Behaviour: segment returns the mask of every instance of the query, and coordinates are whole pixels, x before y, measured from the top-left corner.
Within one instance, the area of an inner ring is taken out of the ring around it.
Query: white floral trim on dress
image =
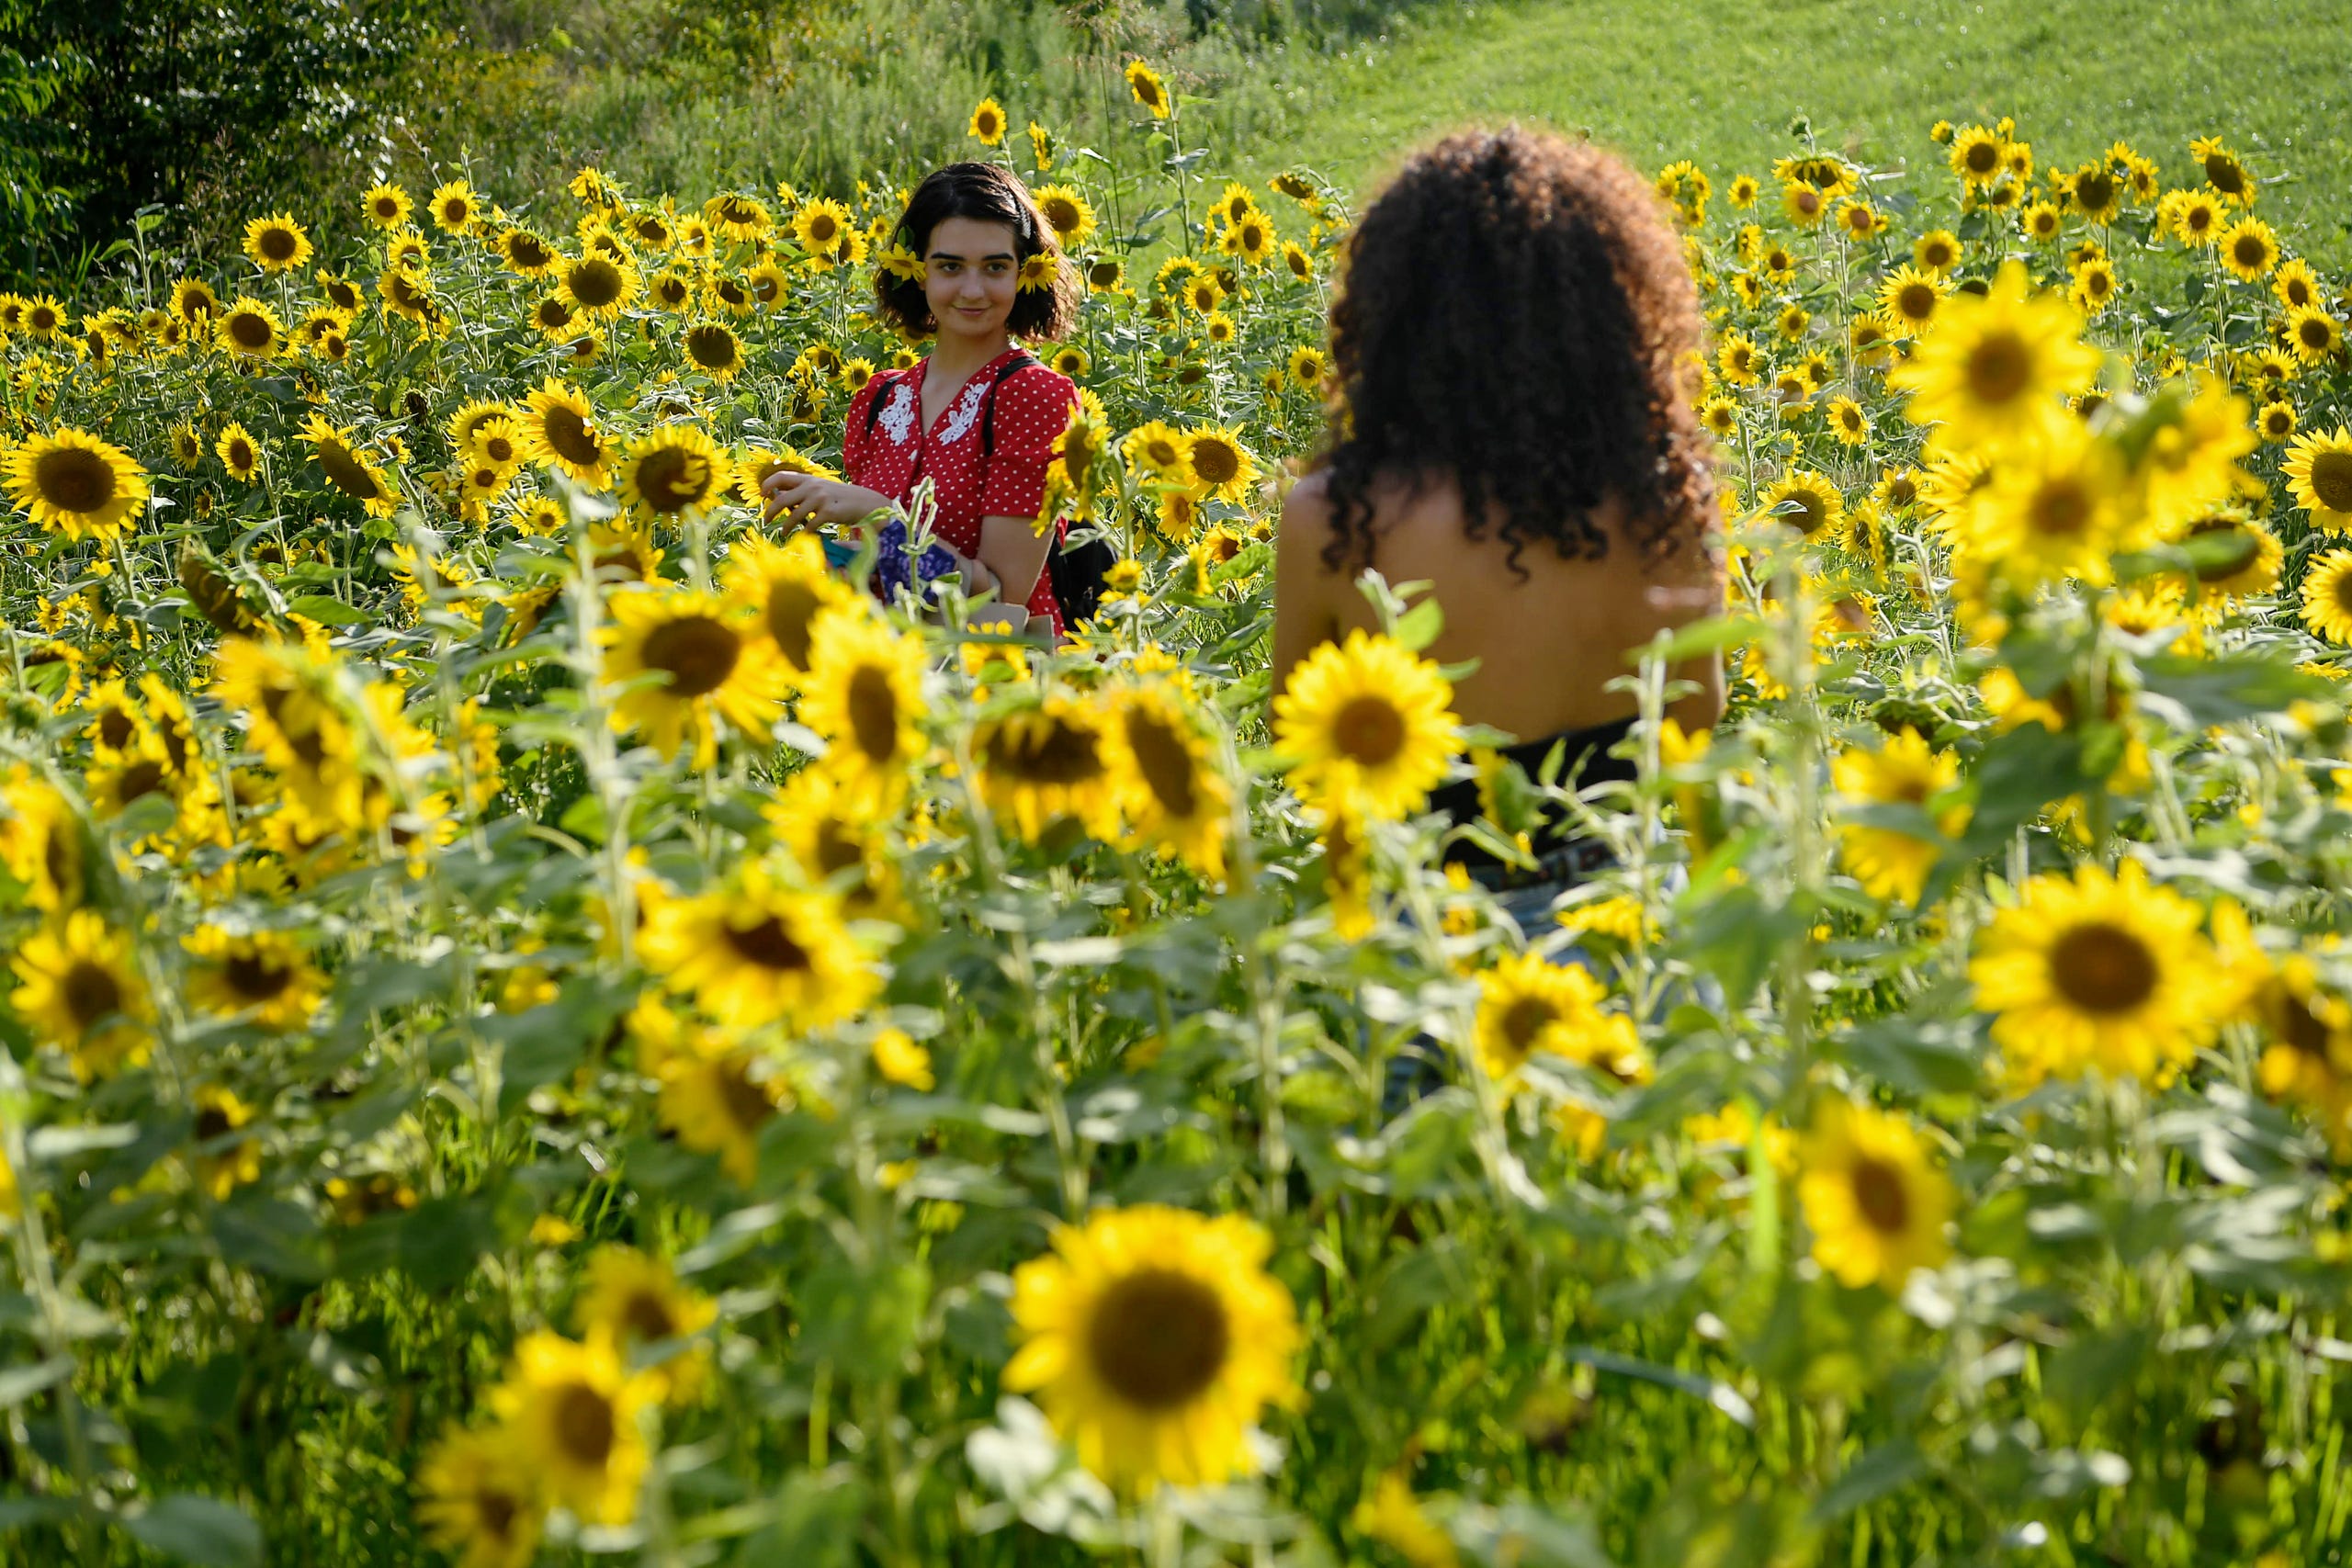
[[[978,418],[988,390],[978,377],[975,377],[964,389],[949,412],[941,436],[942,445],[952,445],[967,434]]]
[[[905,445],[911,435],[918,412],[918,399],[913,388],[907,380],[900,380],[892,387],[890,397],[876,422],[894,446]]]

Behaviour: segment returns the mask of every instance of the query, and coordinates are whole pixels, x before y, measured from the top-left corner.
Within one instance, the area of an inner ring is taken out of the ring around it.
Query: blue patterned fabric
[[[874,593],[887,604],[894,599],[900,588],[909,588],[927,603],[931,597],[931,584],[936,580],[960,570],[955,554],[937,543],[928,544],[919,556],[910,557],[906,521],[894,517],[879,530],[877,552],[869,581]]]

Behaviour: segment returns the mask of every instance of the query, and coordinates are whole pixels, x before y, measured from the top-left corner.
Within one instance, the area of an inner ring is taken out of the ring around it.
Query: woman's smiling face
[[[930,235],[925,256],[924,289],[930,309],[942,335],[989,338],[1003,331],[1016,299],[1019,266],[1015,236],[1008,224],[957,217],[941,220]]]

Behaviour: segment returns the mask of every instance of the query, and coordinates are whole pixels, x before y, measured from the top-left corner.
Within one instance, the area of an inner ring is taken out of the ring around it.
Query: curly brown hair
[[[1054,282],[1046,288],[1020,289],[1007,320],[1007,330],[1014,336],[1031,340],[1058,340],[1075,321],[1080,288],[1051,227],[1046,222],[1023,182],[998,164],[964,161],[933,171],[913,192],[893,231],[893,242],[922,258],[936,225],[954,217],[1002,224],[1013,231],[1016,265],[1042,253],[1052,256],[1055,265]],[[878,313],[911,338],[921,338],[938,330],[922,283],[879,269],[874,281]]]
[[[1677,236],[1653,187],[1620,158],[1588,144],[1518,127],[1453,134],[1411,158],[1374,200],[1345,243],[1341,289],[1329,312],[1336,404],[1318,467],[1326,471],[1333,535],[1323,554],[1328,568],[1373,562],[1371,486],[1382,475],[1455,480],[1472,540],[1494,528],[1522,580],[1521,550],[1532,541],[1548,539],[1563,558],[1600,558],[1609,544],[1592,512],[1613,496],[1623,507],[1624,529],[1651,561],[1702,542],[1716,518],[1707,446],[1690,404],[1688,375],[1702,333],[1696,292]]]

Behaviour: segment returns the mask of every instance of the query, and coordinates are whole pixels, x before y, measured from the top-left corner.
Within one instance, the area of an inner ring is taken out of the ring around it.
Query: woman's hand
[[[836,525],[857,521],[876,511],[888,511],[894,503],[876,491],[844,481],[784,469],[768,477],[760,486],[764,502],[763,522],[783,515],[790,530],[810,525]]]

